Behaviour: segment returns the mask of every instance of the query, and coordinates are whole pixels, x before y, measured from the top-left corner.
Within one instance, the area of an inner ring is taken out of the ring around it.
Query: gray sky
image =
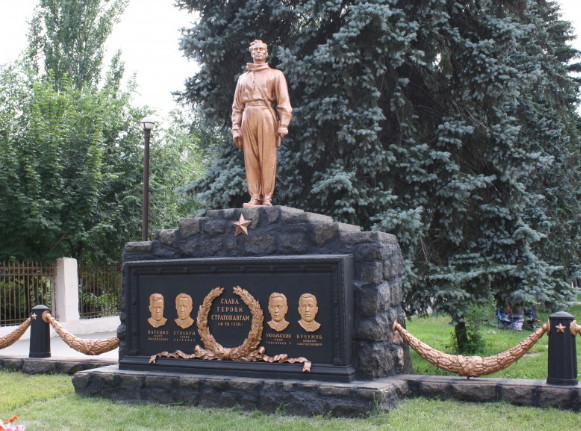
[[[195,63],[186,61],[178,47],[178,41],[180,36],[179,27],[190,27],[194,17],[174,7],[172,0],[131,0],[119,23],[115,28],[107,43],[109,55],[118,49],[122,50],[122,56],[126,64],[126,75],[137,74],[138,92],[134,100],[139,104],[147,105],[155,109],[159,117],[164,117],[175,105],[170,92],[183,89],[184,80],[196,71]],[[0,0],[0,39],[2,43],[0,50],[0,65],[15,60],[26,46],[27,23],[38,0]],[[573,45],[581,51],[581,0],[560,0],[564,18],[573,23],[578,37]]]

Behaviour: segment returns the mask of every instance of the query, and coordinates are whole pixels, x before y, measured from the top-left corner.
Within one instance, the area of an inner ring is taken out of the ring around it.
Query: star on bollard
[[[33,320],[36,320],[37,316],[36,312],[35,314],[34,312],[31,316]]]
[[[239,219],[238,221],[231,223],[236,227],[235,236],[239,236],[237,235],[242,234],[248,235],[248,227],[251,223],[253,221],[249,220],[245,220],[243,215],[241,214]]]
[[[566,328],[561,322],[560,324],[555,327],[556,328],[558,333],[564,333]]]

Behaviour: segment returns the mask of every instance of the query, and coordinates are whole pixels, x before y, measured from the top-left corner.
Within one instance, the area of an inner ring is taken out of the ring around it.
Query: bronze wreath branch
[[[45,311],[42,316],[43,321],[52,325],[57,333],[66,344],[75,350],[87,355],[98,355],[113,350],[119,346],[119,338],[115,336],[105,339],[83,339],[76,337],[63,328],[49,312]]]
[[[9,334],[3,337],[0,337],[0,349],[6,348],[15,343],[25,332],[29,327],[31,323],[31,317],[29,317]]]
[[[493,356],[487,357],[454,355],[446,354],[431,347],[415,337],[407,331],[396,321],[393,323],[393,332],[398,334],[423,358],[437,367],[461,376],[474,377],[490,374],[508,367],[520,359],[545,333],[549,331],[549,324],[548,322],[524,340],[515,346],[503,352]]]
[[[573,336],[580,335],[581,335],[581,325],[577,324],[576,320],[573,320],[570,325],[570,330]]]

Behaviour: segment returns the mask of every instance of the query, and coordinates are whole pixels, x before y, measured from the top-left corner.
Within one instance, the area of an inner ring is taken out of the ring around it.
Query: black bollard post
[[[46,358],[51,357],[50,342],[50,331],[49,324],[43,321],[42,316],[45,311],[50,311],[50,309],[44,305],[37,305],[32,309],[31,318],[32,316],[31,328],[30,341],[29,358]]]
[[[570,326],[575,317],[565,311],[561,311],[551,315],[549,319],[550,325],[549,340],[548,363],[548,371],[547,384],[562,385],[574,385],[578,384],[577,375],[576,341],[575,336],[571,333]]]

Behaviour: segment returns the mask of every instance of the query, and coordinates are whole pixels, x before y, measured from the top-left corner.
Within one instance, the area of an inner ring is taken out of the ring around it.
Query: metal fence
[[[79,265],[79,313],[81,318],[86,319],[118,315],[119,314],[121,293],[121,265],[106,265],[97,266]]]
[[[29,316],[31,308],[39,304],[43,304],[52,309],[53,307],[55,265],[50,263],[30,262],[0,262],[0,326],[19,324]]]

